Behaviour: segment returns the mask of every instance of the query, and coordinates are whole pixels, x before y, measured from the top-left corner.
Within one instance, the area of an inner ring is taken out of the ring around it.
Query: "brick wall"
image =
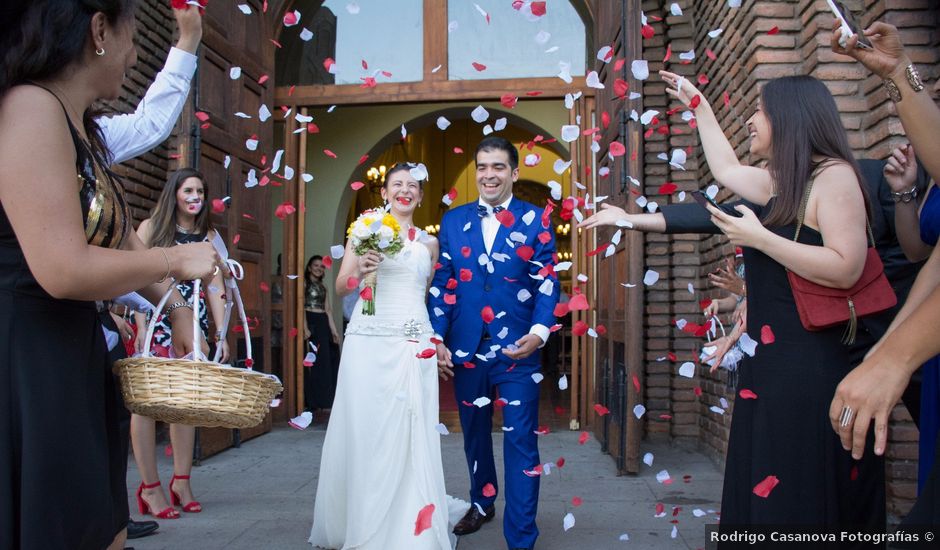
[[[137,42],[138,64],[127,74],[121,98],[108,106],[120,113],[132,112],[163,65],[170,48],[176,38],[176,25],[168,2],[156,0],[146,0],[138,3],[137,18]],[[167,176],[167,172],[175,168],[175,161],[171,158],[176,148],[178,128],[166,142],[156,148],[136,158],[115,167],[115,171],[123,177],[129,203],[136,223],[149,216],[150,209],[162,190]]]
[[[671,102],[655,72],[664,67],[695,81],[703,74],[710,82],[702,87],[739,157],[747,161],[747,132],[743,124],[758,96],[761,83],[770,79],[795,74],[810,74],[824,81],[834,95],[854,150],[859,157],[884,158],[903,138],[903,130],[878,80],[852,60],[833,54],[828,47],[832,17],[823,0],[745,1],[740,8],[731,9],[724,0],[680,0],[683,16],[670,16],[671,1],[641,1],[641,5],[656,33],[643,41],[643,58],[649,61],[651,77],[641,84],[643,110],[660,110],[659,123],[643,128],[644,185],[626,200],[634,201],[640,193],[661,205],[677,201],[679,192],[703,188],[712,182],[694,130],[681,119],[681,111],[667,118],[666,111],[679,105]],[[701,366],[694,381],[678,376],[678,364],[694,359],[701,341],[675,328],[676,318],[701,323],[699,299],[721,296],[709,287],[706,276],[733,250],[723,237],[648,235],[645,242],[646,267],[660,272],[660,282],[645,289],[647,437],[696,437],[704,451],[723,464],[734,396],[726,387],[726,373],[711,375]],[[928,82],[940,75],[940,3],[936,0],[850,1],[846,3],[861,16],[863,26],[877,19],[900,26],[909,53]],[[889,485],[889,513],[896,518],[906,513],[916,495],[917,431],[903,405],[893,413],[887,470]],[[657,155],[686,147],[692,149],[684,171],[671,167]],[[621,110],[636,107],[599,94],[598,110],[609,110],[614,121]],[[617,34],[598,25],[597,44],[611,43]],[[732,404],[723,416],[708,410],[723,398]],[[661,184],[674,182],[679,190],[669,195],[657,194]],[[678,55],[694,48],[696,56],[693,62],[684,62]],[[707,32],[721,27],[724,31],[717,39],[708,38]],[[675,353],[677,362],[660,360],[670,352]],[[725,105],[723,93],[728,92],[729,104]],[[669,47],[671,58],[664,62]]]

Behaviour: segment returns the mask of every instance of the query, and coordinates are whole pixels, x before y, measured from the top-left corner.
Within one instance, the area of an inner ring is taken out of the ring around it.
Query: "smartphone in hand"
[[[709,204],[731,216],[738,217],[742,217],[742,214],[733,208],[727,205],[721,205],[713,198],[701,191],[695,191],[691,193],[692,198],[701,206],[704,208]]]
[[[834,0],[827,0],[830,9],[836,18],[841,22],[843,37],[840,41],[840,45],[844,46],[843,39],[846,40],[852,35],[857,35],[858,41],[858,46],[865,49],[872,49],[872,45],[864,35],[861,28],[853,14],[842,2]]]

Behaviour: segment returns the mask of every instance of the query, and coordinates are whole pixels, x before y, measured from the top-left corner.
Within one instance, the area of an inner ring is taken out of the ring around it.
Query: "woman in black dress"
[[[138,508],[141,514],[150,513],[161,519],[175,519],[180,515],[170,503],[181,506],[184,512],[199,513],[202,505],[194,499],[190,482],[196,428],[190,425],[170,424],[170,438],[174,461],[173,476],[168,485],[172,500],[167,502],[158,474],[155,453],[155,421],[151,418],[134,414],[131,419],[131,437],[135,457],[141,477],[141,484],[137,491]],[[170,247],[184,244],[211,241],[216,237],[207,206],[210,202],[202,174],[193,168],[184,168],[171,173],[149,218],[142,221],[137,230],[138,237],[147,247]],[[214,341],[222,348],[221,363],[227,363],[229,354],[227,341],[220,340],[224,315],[224,283],[220,273],[203,280],[200,295],[200,327],[203,335],[209,335],[208,313],[211,313],[216,330]],[[173,324],[164,314],[157,317],[153,336],[152,351],[155,356],[169,357]],[[141,351],[151,343],[145,341],[148,317],[141,313],[135,313],[135,321],[138,328],[136,350]],[[195,287],[193,281],[184,280],[176,282],[176,288],[187,302],[192,300]]]
[[[190,278],[211,274],[220,260],[209,245],[146,250],[130,229],[131,221],[120,181],[109,169],[90,105],[98,99],[111,100],[120,96],[124,72],[135,63],[133,0],[76,0],[59,2],[19,2],[4,4],[0,23],[0,141],[0,307],[0,548],[82,549],[121,548],[127,517],[125,474],[117,423],[121,407],[95,302],[136,290],[155,303],[168,287],[167,278]],[[179,354],[192,349],[191,331],[183,331],[173,344]],[[187,316],[179,310],[173,316],[185,327]]]
[[[339,334],[334,324],[330,297],[323,281],[325,273],[322,256],[314,255],[308,260],[305,271],[305,336],[315,348],[316,359],[310,367],[305,366],[304,374],[304,398],[305,410],[315,413],[319,409],[327,409],[332,407],[338,372],[338,352]]]
[[[663,71],[668,92],[694,111],[709,168],[719,182],[748,202],[732,211],[740,218],[709,206],[707,213],[696,204],[664,208],[659,214],[631,215],[609,205],[583,222],[582,228],[628,221],[638,230],[665,232],[725,232],[733,243],[744,248],[748,294],[747,334],[760,343],[762,331],[771,330],[776,341],[758,345],[754,357],[745,357],[739,368],[739,388],[755,392],[757,399],[736,399],[729,439],[722,500],[721,531],[758,525],[884,529],[885,513],[883,458],[868,454],[862,461],[854,461],[829,425],[828,411],[836,386],[852,367],[847,347],[841,342],[844,326],[813,333],[802,327],[787,276],[787,270],[828,287],[850,288],[862,273],[866,252],[866,196],[833,98],[822,83],[810,77],[789,77],[770,81],[764,86],[754,115],[748,121],[751,155],[768,160],[766,169],[740,165],[705,97],[685,79]],[[793,241],[800,202],[809,183],[813,184],[798,242]]]

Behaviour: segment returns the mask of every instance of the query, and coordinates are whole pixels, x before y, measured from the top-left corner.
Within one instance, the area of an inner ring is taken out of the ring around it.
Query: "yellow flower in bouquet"
[[[347,233],[356,254],[360,257],[370,251],[376,251],[390,257],[400,252],[403,247],[404,242],[400,234],[401,228],[397,220],[390,214],[382,210],[366,210],[348,228]],[[365,287],[362,294],[363,300],[363,306],[362,313],[366,315],[375,315],[375,305],[374,301],[377,278],[377,272],[373,272],[366,275],[364,279]]]

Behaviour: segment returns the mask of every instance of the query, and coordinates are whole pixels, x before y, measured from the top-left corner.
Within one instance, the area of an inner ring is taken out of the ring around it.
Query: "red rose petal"
[[[492,322],[495,318],[494,312],[491,306],[485,306],[481,311],[481,317],[484,322],[488,324]]]
[[[546,231],[544,231],[539,233],[537,237],[539,241],[543,244],[547,244],[551,241],[552,237],[552,234]]]
[[[573,325],[572,330],[572,334],[575,336],[582,336],[586,334],[589,327],[585,321],[579,320]]]
[[[701,101],[701,97],[697,94],[690,100],[690,108],[694,109],[698,107],[699,106]]]
[[[461,268],[459,276],[462,282],[468,282],[472,280],[473,275],[471,269]]]
[[[598,415],[603,416],[609,414],[609,409],[603,405],[598,403],[593,406],[594,410],[596,411]]]
[[[569,307],[567,303],[557,303],[555,307],[553,312],[555,317],[562,317],[568,314],[570,311]]]
[[[641,392],[641,387],[640,382],[637,375],[633,373],[632,378],[633,385],[634,387],[636,392],[639,393]]]
[[[495,496],[496,492],[495,488],[492,483],[486,483],[482,489],[483,496],[489,498]]]
[[[772,475],[769,475],[762,481],[753,488],[753,493],[758,496],[764,498],[768,497],[773,489],[778,485],[779,481],[777,477]]]
[[[365,185],[363,182],[359,181],[355,181],[350,184],[350,187],[355,191],[362,189]]]
[[[761,342],[766,345],[771,344],[775,342],[775,336],[770,326],[768,325],[763,325],[761,329]]]
[[[582,431],[579,436],[579,437],[578,441],[580,445],[583,445],[588,441],[589,437],[589,433],[585,431]]]
[[[432,357],[436,355],[436,350],[432,348],[428,348],[423,350],[416,355],[417,358],[422,359],[426,359]]]
[[[516,248],[516,254],[524,261],[528,262],[534,255],[534,249],[530,246],[524,245]]]
[[[221,199],[212,199],[212,212],[217,213],[223,213],[225,210],[225,202]]]
[[[614,91],[615,95],[622,99],[624,98],[629,90],[629,85],[624,79],[617,78],[614,83]],[[608,120],[604,127],[606,128],[609,124],[609,114],[608,116]]]
[[[443,300],[445,304],[450,305],[454,305],[456,302],[456,296],[455,294],[445,293],[444,296]]]
[[[427,505],[420,510],[416,518],[414,535],[417,536],[431,527],[431,521],[433,513],[435,509],[435,505],[433,503]]]
[[[511,228],[515,222],[515,216],[508,210],[505,209],[495,214],[495,218],[499,221],[501,225],[507,228]]]
[[[774,26],[766,32],[769,35],[775,35],[779,33],[779,28],[778,26]]]
[[[667,195],[674,193],[677,189],[677,185],[671,182],[667,182],[659,187],[658,194]]]
[[[477,62],[472,62],[472,65],[476,71],[481,72],[486,70],[487,66]]]
[[[575,496],[573,496],[571,502],[574,507],[578,507],[582,505],[583,501],[581,497]]]
[[[335,153],[328,149],[324,149],[323,152],[326,156],[333,158],[337,158],[337,155]]]
[[[372,287],[366,286],[359,294],[362,299],[366,301],[373,299],[373,292]]]
[[[518,98],[511,93],[507,93],[502,96],[501,97],[500,101],[503,106],[510,109],[514,108],[518,100]]]
[[[531,2],[530,7],[532,14],[536,16],[542,16],[546,14],[546,6],[547,2],[543,0],[544,1],[535,1]]]
[[[618,141],[612,141],[610,145],[609,152],[612,157],[617,157],[621,156],[625,154],[626,150],[624,145]]]
[[[569,299],[568,305],[569,309],[573,311],[586,310],[590,309],[586,296],[582,294],[576,294]]]
[[[758,396],[752,391],[748,389],[741,389],[739,392],[739,396],[743,399],[757,399]]]
[[[324,267],[324,268],[329,269],[332,267],[333,263],[333,258],[330,256],[326,256],[322,258],[322,263]]]
[[[465,246],[461,248],[461,253],[463,257],[468,258],[470,256],[471,252],[471,248],[469,246]]]

